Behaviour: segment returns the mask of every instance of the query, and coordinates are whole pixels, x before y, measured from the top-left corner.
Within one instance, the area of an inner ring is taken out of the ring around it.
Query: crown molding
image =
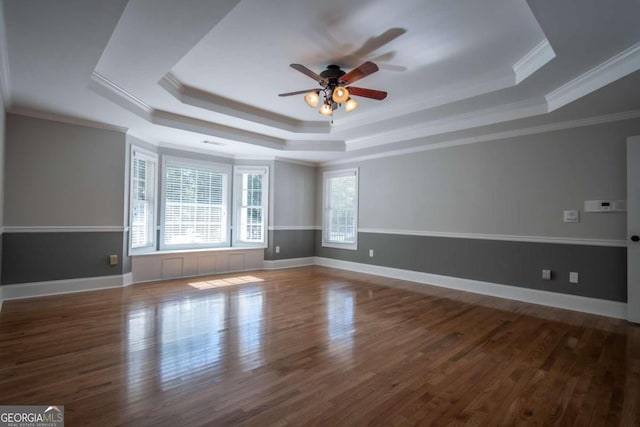
[[[2,102],[4,103],[5,109],[9,109],[12,103],[11,98],[10,71],[8,57],[8,49],[6,33],[6,25],[4,15],[4,4],[0,1],[0,87]]]
[[[355,130],[361,127],[371,128],[372,124],[381,125],[385,123],[395,123],[403,116],[420,113],[436,107],[504,89],[515,86],[515,74],[511,68],[500,73],[491,73],[480,76],[472,81],[459,84],[454,84],[442,87],[430,93],[422,94],[400,105],[395,105],[391,108],[383,108],[379,111],[365,116],[354,116],[337,120],[334,125],[336,131]]]
[[[155,110],[139,98],[138,98],[115,83],[99,73],[95,71],[91,73],[90,83],[94,83],[97,87],[105,90],[109,93],[117,96],[120,100],[124,101],[129,105],[149,115]],[[95,87],[89,86],[92,88],[97,88]]]
[[[150,123],[212,136],[218,138],[232,142],[240,142],[277,150],[316,151],[345,151],[344,141],[288,141],[258,133],[249,131],[167,111],[155,109],[102,75],[94,71],[90,79],[90,88],[99,94],[132,112]],[[165,84],[172,85],[178,84],[176,78],[168,78]]]
[[[550,61],[555,58],[556,54],[546,38],[542,41],[513,65],[513,69],[515,76],[516,85],[520,83],[545,65]]]
[[[97,92],[128,109],[150,123],[212,136],[232,143],[239,142],[284,152],[289,151],[344,152],[372,149],[392,148],[392,143],[416,140],[427,137],[530,117],[550,112],[640,68],[640,42],[542,97],[441,118],[424,122],[425,113],[429,108],[513,86],[530,76],[554,58],[556,54],[546,38],[528,52],[507,71],[480,76],[470,82],[441,89],[427,99],[394,106],[391,112],[384,108],[365,116],[355,116],[336,122],[330,130],[333,135],[346,137],[346,140],[308,140],[284,139],[221,124],[212,121],[155,109],[97,72],[92,73],[90,86]],[[182,102],[188,97],[207,101],[216,107],[209,109],[220,114],[227,114],[236,118],[254,121],[263,126],[278,125],[278,121],[287,120],[290,127],[297,122],[283,116],[266,117],[264,111],[183,85],[174,74],[168,73],[161,79],[160,84]],[[410,150],[419,151],[488,140],[486,136],[482,136],[433,144]],[[526,129],[505,133],[516,136],[536,131]],[[395,155],[407,150],[394,150],[384,154],[371,154],[375,156]],[[356,134],[360,130],[366,131],[367,135],[351,139],[347,136]],[[493,139],[509,138],[499,133]],[[339,162],[349,162],[353,159],[344,159]]]
[[[157,145],[158,148],[163,149],[168,149],[201,154],[229,159],[233,159],[234,155],[217,151],[207,150],[208,149],[192,146],[182,145],[164,142],[159,142]]]
[[[403,149],[393,150],[366,155],[336,160],[320,163],[321,167],[358,162],[402,155],[437,149],[447,148],[456,146],[482,142],[486,142],[537,134],[574,128],[582,127],[640,118],[640,110],[632,110],[630,111],[598,116],[587,118],[541,125],[471,137],[452,140]]]
[[[30,109],[21,107],[12,107],[7,113],[19,115],[68,124],[96,129],[112,131],[124,133],[128,133],[128,128],[105,123],[97,122],[73,116],[69,116],[57,113]]]
[[[639,42],[605,61],[547,94],[545,97],[548,104],[548,111],[550,112],[605,86],[627,75],[640,69],[640,42]]]
[[[335,152],[337,151],[342,152],[346,151],[346,146],[344,141],[336,140],[286,140],[284,149],[291,151],[325,151]]]
[[[501,105],[483,110],[473,111],[455,116],[424,122],[419,125],[402,129],[395,129],[356,139],[347,141],[347,151],[353,151],[398,142],[405,141],[488,125],[515,120],[546,113],[546,105],[543,100],[528,99],[520,102]]]
[[[276,161],[293,164],[302,165],[300,166],[314,167],[314,168],[318,166],[318,162],[312,162],[294,159],[291,159],[277,156],[273,159]]]
[[[167,73],[159,82],[160,86],[182,103],[251,122],[295,133],[314,133],[327,134],[331,132],[331,125],[325,121],[303,121],[269,111],[261,109],[183,84],[173,73]]]

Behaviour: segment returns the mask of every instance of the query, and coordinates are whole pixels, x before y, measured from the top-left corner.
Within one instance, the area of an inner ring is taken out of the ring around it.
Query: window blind
[[[236,243],[263,244],[266,242],[266,218],[268,177],[266,168],[253,168],[242,167],[236,169],[235,174],[236,186],[235,201],[236,211],[234,231],[234,239]]]
[[[214,245],[224,243],[227,239],[227,185],[228,173],[204,167],[173,164],[167,164],[165,175],[164,212],[163,237],[165,246],[175,246],[184,245],[197,246]]]
[[[155,229],[156,179],[157,159],[141,154],[137,151],[133,151],[132,159],[131,178],[131,196],[130,243],[131,249],[151,248],[155,248]]]
[[[347,170],[345,171],[334,171],[325,173],[325,177],[324,184],[325,188],[324,209],[325,214],[324,219],[323,244],[328,245],[335,244],[341,247],[355,248],[357,241],[357,217],[358,195],[358,177],[357,170]]]

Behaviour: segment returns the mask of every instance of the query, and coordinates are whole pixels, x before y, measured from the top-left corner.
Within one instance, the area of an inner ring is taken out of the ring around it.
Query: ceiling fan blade
[[[367,61],[349,72],[341,77],[340,81],[347,85],[352,83],[378,71],[378,67],[374,62]]]
[[[378,100],[384,100],[387,96],[387,92],[383,91],[357,87],[347,87],[347,89],[351,94],[355,96],[359,96],[373,99]]]
[[[319,82],[325,84],[329,82],[326,78],[322,77],[309,69],[303,65],[299,64],[290,64],[290,67],[306,75]]]
[[[294,95],[305,94],[313,92],[318,91],[318,89],[307,89],[309,90],[304,90],[286,93],[279,94],[278,96],[283,97],[292,96]]]

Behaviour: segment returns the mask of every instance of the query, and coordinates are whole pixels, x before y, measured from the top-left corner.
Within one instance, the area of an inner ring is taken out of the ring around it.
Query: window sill
[[[261,246],[239,246],[234,247],[207,248],[187,249],[165,250],[147,252],[134,254],[129,255],[132,257],[139,257],[150,256],[167,255],[191,253],[216,252],[241,251],[256,250],[264,250],[265,248]]]
[[[357,251],[357,244],[347,244],[333,243],[329,243],[323,242],[321,247],[350,250]]]

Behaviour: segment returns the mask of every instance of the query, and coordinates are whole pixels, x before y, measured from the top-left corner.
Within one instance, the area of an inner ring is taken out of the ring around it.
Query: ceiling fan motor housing
[[[329,80],[329,83],[337,84],[339,78],[346,74],[345,71],[341,70],[339,66],[331,64],[333,65],[327,65],[327,69],[321,72],[320,76]]]

